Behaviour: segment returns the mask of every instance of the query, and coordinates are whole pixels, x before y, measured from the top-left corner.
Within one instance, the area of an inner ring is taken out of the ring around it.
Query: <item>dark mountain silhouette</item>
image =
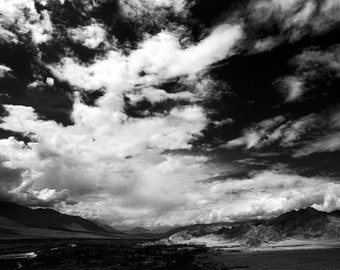
[[[65,230],[90,232],[103,233],[108,233],[108,230],[86,219],[77,216],[73,216],[60,213],[52,209],[46,209],[42,208],[36,209],[32,209],[19,205],[15,203],[5,202],[0,202],[0,216],[4,217],[17,223],[24,225],[28,227],[38,228],[55,229],[61,229]]]

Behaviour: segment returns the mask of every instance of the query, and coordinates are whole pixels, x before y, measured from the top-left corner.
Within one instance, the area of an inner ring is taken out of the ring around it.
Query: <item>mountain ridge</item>
[[[63,214],[53,209],[47,208],[41,208],[33,209],[14,203],[10,202],[6,202],[0,201],[0,216],[19,224],[32,228],[39,228],[50,229],[65,230],[86,232],[103,233],[110,233],[107,229],[91,221],[81,217],[71,215]],[[115,231],[116,234],[121,232]]]
[[[340,211],[335,211],[328,213],[309,207],[303,209],[295,210],[282,214],[274,218],[267,220],[256,220],[233,223],[198,224],[177,228],[169,232],[167,238],[162,239],[160,243],[167,244],[196,243],[202,243],[212,241],[224,241],[235,242],[245,246],[259,246],[265,243],[274,242],[278,242],[290,238],[302,239],[319,238],[340,238]]]

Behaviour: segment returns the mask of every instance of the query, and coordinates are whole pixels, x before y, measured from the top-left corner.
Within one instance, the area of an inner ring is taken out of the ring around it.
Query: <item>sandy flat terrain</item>
[[[272,244],[267,244],[261,247],[252,248],[238,247],[221,247],[213,249],[209,254],[203,254],[197,258],[199,264],[203,265],[206,269],[222,269],[226,270],[233,269],[273,270],[340,270],[340,246],[339,241],[331,240],[318,241],[312,240],[303,240],[289,239],[284,241]]]

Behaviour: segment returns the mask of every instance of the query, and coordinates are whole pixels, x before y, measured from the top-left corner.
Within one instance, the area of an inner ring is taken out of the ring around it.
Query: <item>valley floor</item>
[[[196,245],[148,245],[146,240],[118,239],[47,239],[43,241],[36,239],[9,240],[0,242],[0,270],[19,269],[25,270],[30,269],[68,269],[72,270],[81,269],[138,269],[207,270],[221,270],[242,269],[265,270],[307,270],[336,270],[340,269],[340,246],[338,241],[326,240],[322,241],[310,240],[296,240],[290,239],[274,244],[267,244],[261,247],[251,248],[236,246],[221,246],[207,247]]]
[[[204,269],[225,270],[243,269],[256,270],[335,270],[340,270],[340,248],[317,249],[309,248],[305,249],[284,250],[280,249],[274,250],[256,250],[244,251],[226,250],[210,251],[209,253],[201,254],[195,258]]]

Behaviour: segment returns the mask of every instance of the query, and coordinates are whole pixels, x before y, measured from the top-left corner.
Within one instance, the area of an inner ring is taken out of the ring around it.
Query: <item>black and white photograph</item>
[[[0,270],[121,270],[340,270],[340,0],[0,0]]]

